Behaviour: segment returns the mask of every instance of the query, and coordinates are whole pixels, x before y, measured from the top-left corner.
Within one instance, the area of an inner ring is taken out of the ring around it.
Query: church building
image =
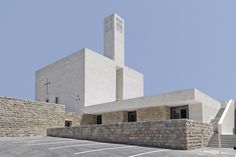
[[[220,102],[214,99],[200,91],[194,88],[177,91],[151,96],[144,96],[144,79],[143,74],[125,66],[124,25],[124,20],[115,13],[105,18],[104,23],[104,51],[103,55],[95,52],[87,48],[84,48],[77,52],[59,60],[41,69],[36,72],[36,77],[35,100],[40,101],[62,104],[66,106],[67,111],[82,113],[84,118],[82,125],[101,124],[107,124],[131,122],[156,121],[160,120],[181,119],[188,119],[205,123],[213,124],[215,132],[219,132],[223,134],[234,134],[235,122],[235,104],[233,100],[224,102]]]
[[[125,66],[124,60],[124,20],[116,14],[113,14],[105,18],[104,23],[104,56],[89,49],[84,48],[77,52],[53,63],[41,69],[36,72],[36,90],[35,99],[39,101],[43,101],[63,104],[66,105],[66,110],[73,112],[82,112],[83,107],[104,103],[118,101],[143,96],[143,74]]]

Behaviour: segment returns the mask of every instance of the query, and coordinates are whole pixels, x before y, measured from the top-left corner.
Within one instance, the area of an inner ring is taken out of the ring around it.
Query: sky
[[[125,21],[125,64],[130,67],[144,74],[145,95],[152,95],[189,88],[196,88],[218,100],[236,99],[236,6],[236,0],[230,0],[131,0],[127,1],[107,0],[49,0],[0,0],[0,96],[12,97],[26,99],[34,99],[35,83],[35,71],[59,59],[77,51],[85,47],[93,50],[99,53],[103,54],[103,18],[115,12],[120,15]]]

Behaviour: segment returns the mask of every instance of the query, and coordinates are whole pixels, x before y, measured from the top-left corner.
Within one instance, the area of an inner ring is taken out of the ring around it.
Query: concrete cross
[[[48,94],[48,87],[51,83],[50,81],[49,83],[48,77],[46,83],[43,84],[46,86],[46,94]]]

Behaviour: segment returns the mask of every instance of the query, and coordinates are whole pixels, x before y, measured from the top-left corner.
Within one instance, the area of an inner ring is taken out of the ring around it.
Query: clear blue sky
[[[100,53],[103,53],[103,18],[113,12],[117,13],[125,19],[125,45],[126,65],[143,73],[145,77],[145,95],[151,95],[181,89],[194,87],[219,100],[232,98],[236,98],[236,0],[143,0],[116,1],[112,0],[36,0],[0,0],[0,95],[21,98],[34,99],[34,89],[35,71],[44,66],[85,47],[89,48]]]

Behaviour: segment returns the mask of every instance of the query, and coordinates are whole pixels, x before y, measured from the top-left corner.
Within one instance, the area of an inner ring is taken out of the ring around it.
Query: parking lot
[[[204,150],[187,150],[189,151],[164,149],[145,147],[131,145],[115,144],[105,143],[92,141],[71,139],[51,137],[11,137],[5,138],[0,138],[0,156],[3,157],[74,157],[78,156],[83,157],[136,157],[190,157],[204,157],[208,156],[211,157],[218,156],[227,157],[231,156],[235,157],[234,150],[230,149],[222,149],[222,154],[220,155],[217,149],[211,148],[204,148]]]

